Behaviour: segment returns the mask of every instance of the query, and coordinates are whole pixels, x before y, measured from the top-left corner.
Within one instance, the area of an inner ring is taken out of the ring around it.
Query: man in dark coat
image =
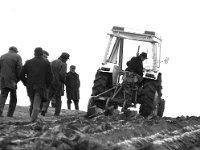
[[[49,92],[49,98],[51,99],[55,98],[55,111],[54,115],[57,116],[61,115],[60,114],[62,102],[60,97],[64,95],[64,87],[65,77],[67,70],[67,66],[66,62],[69,58],[71,56],[67,53],[63,52],[59,58],[51,62],[51,66],[53,75],[53,80],[51,84],[51,86]]]
[[[16,107],[17,99],[16,91],[17,89],[17,84],[19,80],[19,76],[22,66],[22,61],[21,56],[17,54],[18,52],[17,48],[13,46],[9,48],[9,52],[1,56],[0,61],[0,86],[1,90],[0,99],[0,117],[2,117],[3,111],[8,94],[10,91],[10,102],[8,111],[7,116],[12,117],[14,113]]]
[[[141,76],[142,78],[143,76],[143,62],[146,58],[147,60],[147,53],[143,52],[138,56],[136,57],[132,57],[130,61],[127,62],[127,66],[129,67],[126,68],[126,72],[127,71],[133,72]]]
[[[31,118],[30,121],[33,122],[37,120],[38,115],[42,98],[43,97],[46,95],[45,91],[50,85],[53,77],[52,76],[51,68],[50,64],[47,60],[43,58],[43,52],[42,48],[38,47],[36,47],[34,53],[35,57],[27,61],[26,62],[22,69],[22,70],[20,74],[20,78],[27,89],[27,93],[30,99],[31,104],[30,107],[30,114]]]
[[[68,110],[69,109],[71,109],[71,104],[73,99],[74,105],[76,110],[79,110],[79,97],[80,99],[79,92],[80,84],[79,75],[75,72],[76,66],[72,65],[70,66],[70,70],[66,75],[66,79],[65,83],[66,87],[67,101]]]

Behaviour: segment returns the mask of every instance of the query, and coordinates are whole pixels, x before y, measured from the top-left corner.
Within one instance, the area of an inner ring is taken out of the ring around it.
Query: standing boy
[[[77,110],[79,110],[79,97],[80,99],[79,93],[80,83],[79,76],[76,72],[75,69],[76,71],[76,66],[72,65],[70,66],[70,70],[66,75],[66,80],[65,84],[66,86],[67,102],[68,109],[71,109],[71,104],[73,100],[75,108]]]

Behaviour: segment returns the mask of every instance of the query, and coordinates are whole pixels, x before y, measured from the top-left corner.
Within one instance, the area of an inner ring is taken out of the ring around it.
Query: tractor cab
[[[108,72],[112,73],[112,76],[113,84],[117,84],[119,76],[126,68],[127,67],[126,62],[130,60],[133,56],[137,57],[140,53],[145,52],[148,54],[148,59],[144,61],[144,65],[143,63],[144,69],[144,78],[151,78],[156,80],[160,65],[161,59],[161,41],[162,41],[160,37],[156,36],[155,32],[147,31],[145,31],[141,33],[132,32],[131,29],[127,29],[120,27],[118,27],[114,26],[111,31],[108,35],[109,36],[109,40],[103,60],[101,67],[100,65],[100,69],[104,72]]]

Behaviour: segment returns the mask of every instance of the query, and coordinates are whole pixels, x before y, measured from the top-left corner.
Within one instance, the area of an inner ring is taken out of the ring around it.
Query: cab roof
[[[136,32],[135,32],[130,29],[122,27],[115,26],[112,28],[112,32],[107,34],[112,36],[121,38],[126,39],[140,41],[154,43],[161,43],[162,39],[155,34],[155,32],[151,31],[144,31],[143,33],[139,32],[140,33]]]

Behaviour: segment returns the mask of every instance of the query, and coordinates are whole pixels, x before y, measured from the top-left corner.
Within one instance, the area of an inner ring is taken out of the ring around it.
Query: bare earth
[[[4,117],[0,118],[0,150],[20,150],[24,149],[31,150],[101,150],[174,150],[178,149],[183,150],[200,150],[200,117],[192,116],[183,116],[175,118],[169,118],[169,117],[145,119],[142,117],[131,112],[124,114],[117,112],[112,116],[99,115],[91,119],[85,118],[86,112],[71,110],[62,110],[61,116],[57,117],[53,116],[54,111],[53,107],[49,109],[45,117],[39,115],[38,121],[34,123],[29,123],[29,118],[28,107],[17,106],[14,117]],[[4,112],[4,116],[6,116],[8,106],[6,105]]]

